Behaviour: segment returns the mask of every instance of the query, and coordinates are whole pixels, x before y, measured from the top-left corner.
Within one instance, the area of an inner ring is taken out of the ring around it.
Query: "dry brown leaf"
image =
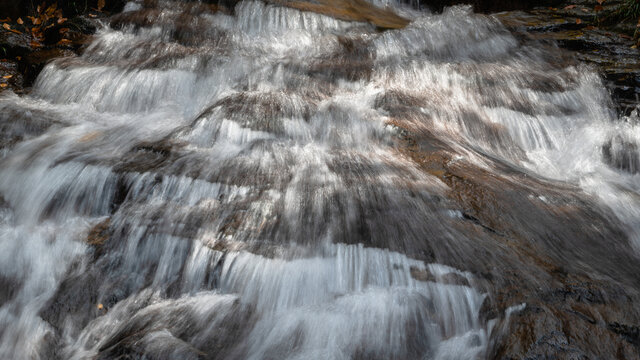
[[[603,10],[604,9],[603,6],[599,5],[597,5],[594,7],[594,11],[597,12],[599,12]]]
[[[3,83],[1,85],[0,83],[0,88],[6,88],[8,85],[9,84]]]
[[[31,47],[36,48],[42,47],[42,43],[41,45],[40,43],[35,41],[31,41],[30,44]]]
[[[49,17],[53,17],[53,16],[56,11],[57,4],[55,3],[50,6],[49,6],[45,12],[45,16],[46,15]]]
[[[6,75],[1,78],[5,79],[10,79],[14,76],[12,75]]]
[[[565,6],[564,9],[567,10],[573,9],[578,5],[567,5],[569,6]]]
[[[16,60],[21,61],[22,57],[20,56],[16,56]]]
[[[1,26],[6,30],[11,30],[11,28],[9,24],[5,23]]]
[[[11,18],[7,17],[8,18],[0,19],[0,22],[10,22],[11,20]]]
[[[105,4],[105,0],[98,0],[97,7],[98,11],[102,11],[103,7],[104,9]]]
[[[89,14],[88,16],[92,18],[96,18],[98,16],[94,14]]]
[[[576,19],[576,24],[581,24],[582,22],[583,21],[579,18]]]
[[[67,18],[58,18],[57,23],[60,24],[61,24],[68,20]]]
[[[58,43],[58,45],[68,45],[72,44],[72,41],[68,39],[61,39]]]
[[[24,21],[20,18],[19,17],[16,21],[18,24],[23,25],[24,23]]]

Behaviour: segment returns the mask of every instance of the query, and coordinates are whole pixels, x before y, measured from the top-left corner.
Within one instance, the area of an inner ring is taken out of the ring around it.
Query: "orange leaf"
[[[576,20],[576,24],[581,24],[582,22],[582,20],[578,18]]]
[[[3,83],[1,85],[0,83],[0,88],[6,88],[8,85],[9,84]]]
[[[0,22],[10,22],[11,20],[11,18],[7,17],[8,18],[0,19]]]
[[[64,23],[64,22],[69,19],[66,18],[58,18],[57,23],[60,24]]]
[[[601,5],[597,5],[594,7],[594,11],[597,12],[602,11],[604,9]]]
[[[18,24],[23,25],[24,23],[24,21],[20,18],[18,18],[17,21]]]
[[[61,39],[58,43],[58,45],[68,45],[72,44],[72,41],[67,39]]]
[[[11,28],[9,24],[5,23],[1,26],[6,30],[11,30]]]
[[[5,76],[1,77],[4,79],[9,79],[13,77],[13,75],[7,75]]]
[[[98,16],[94,14],[89,14],[89,17],[94,18],[96,18]]]
[[[43,46],[39,43],[35,41],[31,41],[30,44],[31,47],[36,48],[42,47]]]

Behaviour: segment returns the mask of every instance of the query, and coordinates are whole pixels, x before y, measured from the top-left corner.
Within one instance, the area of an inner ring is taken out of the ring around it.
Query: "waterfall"
[[[0,350],[1,359],[475,359],[488,357],[493,341],[512,313],[526,308],[515,301],[509,309],[483,315],[496,290],[508,283],[504,268],[520,270],[519,281],[534,288],[546,280],[543,271],[531,264],[519,265],[511,249],[494,239],[520,235],[550,252],[550,258],[563,260],[577,246],[575,268],[612,269],[620,253],[635,261],[640,245],[639,121],[637,114],[618,120],[599,75],[584,65],[560,58],[559,49],[517,39],[493,17],[473,13],[469,6],[450,7],[438,15],[394,1],[371,1],[377,6],[389,6],[412,22],[403,29],[383,31],[368,23],[349,21],[260,1],[245,0],[228,13],[203,4],[161,1],[152,9],[134,1],[103,25],[80,56],[57,59],[44,68],[29,95],[0,94],[0,120],[4,136],[0,162]],[[439,166],[503,180],[505,190],[517,188],[511,214],[494,210],[496,218],[522,227],[511,232],[489,222],[450,197],[456,178],[443,175],[442,168],[427,169],[412,155],[426,149],[443,158]],[[591,215],[564,232],[554,231],[582,211]],[[618,236],[614,246],[600,240]],[[594,230],[586,224],[606,224]],[[613,248],[605,257],[599,250]]]

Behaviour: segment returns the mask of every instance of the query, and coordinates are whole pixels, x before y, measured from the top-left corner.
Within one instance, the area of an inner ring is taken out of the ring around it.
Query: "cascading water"
[[[522,287],[540,288],[547,274],[536,265],[523,263],[496,236],[525,238],[571,268],[623,278],[634,270],[638,258],[627,248],[640,246],[640,190],[637,116],[617,121],[598,75],[585,67],[563,59],[557,50],[519,41],[491,17],[475,15],[466,7],[453,7],[437,15],[382,1],[413,22],[403,29],[380,32],[373,26],[256,1],[241,1],[230,15],[199,4],[161,1],[154,9],[132,2],[99,31],[81,57],[58,59],[43,69],[29,97],[6,93],[0,99],[0,119],[7,139],[0,169],[0,358],[285,359],[471,359],[489,357],[512,314],[527,307],[516,301],[486,317],[482,309],[508,281],[506,268],[518,272]],[[404,147],[447,151],[446,167],[467,167],[505,179],[505,189],[522,185],[521,197],[510,198],[522,213],[495,214],[502,221],[522,227],[510,232],[491,227],[451,198],[452,178],[424,168]],[[560,232],[577,209],[591,214]],[[415,145],[401,143],[408,133],[425,137]],[[612,226],[588,230],[600,221]],[[624,228],[629,241],[615,227]]]

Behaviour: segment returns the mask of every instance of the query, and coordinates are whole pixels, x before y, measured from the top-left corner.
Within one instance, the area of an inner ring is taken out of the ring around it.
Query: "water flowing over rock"
[[[639,119],[636,112],[619,119],[600,75],[549,43],[512,34],[495,16],[475,14],[469,6],[453,6],[438,14],[390,0],[354,1],[348,11],[331,1],[300,2],[244,1],[218,5],[160,0],[129,3],[100,27],[81,55],[68,54],[47,64],[28,95],[0,93],[0,359],[326,359],[637,358],[640,353],[640,277]]]

